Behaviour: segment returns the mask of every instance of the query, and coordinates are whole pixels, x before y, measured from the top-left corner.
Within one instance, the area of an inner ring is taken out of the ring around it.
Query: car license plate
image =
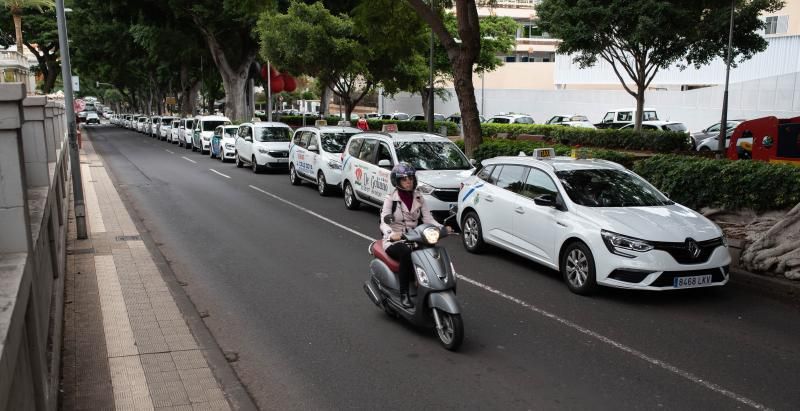
[[[712,275],[702,275],[700,276],[676,277],[673,281],[674,288],[688,288],[701,286],[709,284],[712,282]]]
[[[278,158],[276,159],[278,163],[284,163],[288,162],[288,158]]]

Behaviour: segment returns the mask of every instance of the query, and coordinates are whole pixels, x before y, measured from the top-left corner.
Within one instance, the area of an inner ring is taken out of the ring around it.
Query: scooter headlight
[[[440,236],[440,229],[433,227],[429,227],[423,230],[423,235],[427,243],[431,245],[435,245],[438,241]]]
[[[417,266],[415,266],[415,271],[418,281],[418,283],[426,287],[430,286],[429,285],[429,281],[426,272],[421,267]]]

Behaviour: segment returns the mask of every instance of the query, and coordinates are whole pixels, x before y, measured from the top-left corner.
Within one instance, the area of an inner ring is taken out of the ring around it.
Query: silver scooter
[[[403,240],[412,247],[411,258],[415,274],[409,286],[409,295],[414,304],[412,308],[405,308],[400,302],[399,283],[397,273],[400,264],[385,253],[381,239],[373,242],[369,245],[369,252],[373,257],[370,263],[370,278],[363,287],[370,300],[392,317],[401,317],[418,326],[435,327],[440,342],[447,350],[456,350],[463,341],[464,329],[460,306],[456,298],[456,283],[457,275],[446,250],[436,244],[440,239],[449,235],[445,227],[440,228],[429,224],[422,224],[404,234]]]

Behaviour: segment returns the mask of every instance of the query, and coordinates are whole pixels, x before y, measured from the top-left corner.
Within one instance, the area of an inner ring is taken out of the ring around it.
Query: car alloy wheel
[[[562,275],[569,289],[577,294],[586,295],[590,294],[596,287],[595,268],[593,257],[591,252],[587,246],[581,242],[574,242],[567,247],[562,257],[561,266]]]
[[[239,152],[235,153],[235,159],[236,167],[238,168],[242,168],[243,166],[243,164],[239,155],[238,153]]]
[[[345,182],[344,187],[344,200],[345,204],[348,209],[353,210],[358,209],[360,202],[356,198],[352,186],[349,182]]]
[[[469,211],[464,218],[462,226],[463,226],[462,241],[467,251],[473,253],[480,253],[484,248],[484,242],[482,236],[482,229],[479,217],[474,211]]]
[[[296,170],[293,164],[290,164],[289,177],[291,186],[292,185],[299,185],[302,183],[297,175]]]
[[[329,192],[330,191],[327,184],[326,180],[322,171],[319,171],[317,179],[318,191],[321,196],[326,196]]]

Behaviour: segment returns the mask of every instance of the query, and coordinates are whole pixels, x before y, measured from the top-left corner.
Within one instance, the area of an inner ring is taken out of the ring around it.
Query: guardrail
[[[26,85],[18,83],[0,84],[0,410],[57,410],[58,402],[63,314],[63,299],[66,264],[66,240],[68,223],[69,157],[64,104],[39,96],[26,97]]]

